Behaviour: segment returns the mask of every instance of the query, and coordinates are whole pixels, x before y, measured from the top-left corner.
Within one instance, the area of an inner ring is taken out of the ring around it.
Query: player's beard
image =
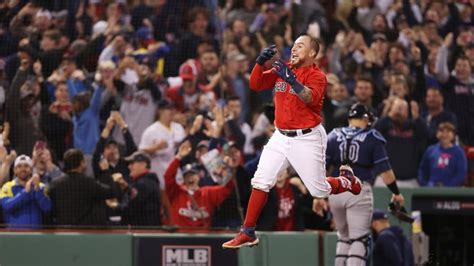
[[[291,66],[294,67],[299,67],[301,65],[301,61],[299,57],[293,58],[295,57],[291,57],[290,60]]]
[[[298,55],[298,56],[295,57],[291,56],[290,59],[291,68],[296,68],[300,67],[304,65],[306,65],[306,61],[308,60],[308,56],[304,57],[302,57]]]

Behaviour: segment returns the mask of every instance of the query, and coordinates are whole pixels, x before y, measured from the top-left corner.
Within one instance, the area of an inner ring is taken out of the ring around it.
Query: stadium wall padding
[[[313,266],[319,264],[319,236],[318,232],[282,232],[266,233],[260,233],[260,243],[257,247],[241,249],[239,252],[239,265],[252,266],[283,266],[290,265]]]
[[[128,266],[132,265],[132,234],[89,234],[67,233],[0,233],[0,266],[92,266]]]
[[[226,259],[229,265],[251,266],[316,265],[324,266],[333,265],[337,236],[335,232],[309,232],[259,232],[260,244],[253,248],[243,248],[239,251],[228,250],[223,252],[220,247],[221,243],[231,238],[234,234],[184,234],[178,233],[170,234],[162,233],[158,234],[104,233],[48,233],[6,232],[0,233],[0,266],[91,266],[145,266],[140,261],[148,263],[150,257],[146,260],[140,260],[140,250],[144,250],[153,257],[155,253],[165,254],[165,248],[171,246],[177,246],[176,250],[170,251],[174,259],[180,254],[185,258],[192,258],[193,246],[199,246],[210,247],[208,256],[214,258],[215,254]],[[416,189],[401,189],[405,198],[407,210],[411,211],[412,196],[435,196],[441,199],[446,196],[474,197],[474,189],[466,188],[418,188]],[[392,193],[386,188],[374,188],[374,204],[376,208],[386,209]],[[407,234],[411,235],[411,228],[409,224],[403,222],[402,226]],[[392,224],[399,224],[392,216],[391,219]],[[216,260],[210,265],[218,265]],[[155,265],[163,265],[159,260]]]

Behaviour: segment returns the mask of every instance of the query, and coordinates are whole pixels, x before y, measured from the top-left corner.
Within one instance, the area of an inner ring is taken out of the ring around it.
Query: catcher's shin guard
[[[372,237],[370,233],[355,239],[351,239],[351,243],[347,258],[346,265],[368,265],[369,263],[369,259],[371,251],[372,243]]]

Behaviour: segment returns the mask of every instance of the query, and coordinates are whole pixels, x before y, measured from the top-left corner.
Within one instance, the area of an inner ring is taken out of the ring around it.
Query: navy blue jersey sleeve
[[[384,172],[391,169],[391,167],[387,153],[385,147],[386,140],[385,139],[379,132],[373,129],[371,132],[373,137],[375,138],[374,144],[373,157],[372,159],[374,167],[373,166],[373,171],[376,176],[383,172]]]
[[[385,144],[378,142],[374,148],[373,158],[374,166],[373,171],[376,176],[383,172],[384,172],[391,169],[391,167],[387,153],[384,145]]]

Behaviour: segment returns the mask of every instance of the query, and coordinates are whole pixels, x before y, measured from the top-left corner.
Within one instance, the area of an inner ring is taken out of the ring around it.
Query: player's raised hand
[[[291,70],[286,63],[281,60],[278,60],[274,62],[272,66],[273,66],[272,71],[279,76],[285,81],[291,85],[295,84],[296,82],[296,76]]]
[[[264,65],[266,61],[270,60],[276,53],[277,52],[275,44],[271,45],[271,46],[264,48],[257,58],[256,60],[257,64],[262,65]]]

